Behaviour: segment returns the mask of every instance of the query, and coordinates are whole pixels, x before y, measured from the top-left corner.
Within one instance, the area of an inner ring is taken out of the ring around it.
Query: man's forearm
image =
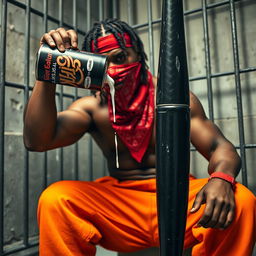
[[[40,151],[44,151],[44,146],[51,140],[54,135],[55,131],[57,117],[57,113],[55,99],[55,93],[56,85],[46,82],[36,81],[33,91],[25,110],[24,117],[24,142],[26,147],[31,150]]]
[[[215,150],[213,151],[209,160],[208,172],[210,174],[214,172],[222,172],[230,175],[234,177],[236,177],[238,174],[240,170],[241,164],[241,159],[236,150],[232,144],[227,142],[224,142],[225,144],[221,146],[217,146]]]

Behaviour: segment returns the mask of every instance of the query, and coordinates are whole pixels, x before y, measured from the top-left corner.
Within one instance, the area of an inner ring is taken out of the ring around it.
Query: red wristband
[[[213,178],[218,178],[226,181],[230,183],[232,187],[233,191],[235,189],[235,185],[236,183],[235,178],[230,175],[227,174],[222,172],[215,172],[211,174],[209,180],[211,180]]]

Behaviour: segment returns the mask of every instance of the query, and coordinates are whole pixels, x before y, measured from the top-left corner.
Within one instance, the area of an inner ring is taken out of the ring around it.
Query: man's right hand
[[[51,30],[43,35],[40,40],[40,45],[44,44],[45,43],[49,45],[51,47],[57,47],[59,51],[64,52],[66,48],[67,49],[71,48],[76,49],[78,49],[78,39],[77,32],[73,30],[66,30],[63,28],[59,28],[55,30]]]

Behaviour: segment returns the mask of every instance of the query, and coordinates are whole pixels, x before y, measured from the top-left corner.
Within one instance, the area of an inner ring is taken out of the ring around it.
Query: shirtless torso
[[[147,150],[145,154],[141,163],[139,163],[131,157],[129,151],[123,144],[119,138],[118,141],[118,154],[120,166],[121,167],[117,168],[116,167],[114,136],[114,132],[111,125],[109,121],[108,106],[106,105],[100,106],[100,93],[98,92],[93,100],[97,101],[96,102],[95,107],[95,112],[92,113],[93,119],[93,129],[90,133],[96,142],[102,150],[103,153],[108,161],[108,164],[110,175],[119,179],[142,179],[155,177],[155,127]]]
[[[56,119],[56,111],[54,95],[55,89],[55,85],[37,81],[31,98],[28,104],[28,109],[25,118],[25,136],[27,131],[27,137],[23,136],[28,149],[38,151],[44,151],[72,144],[82,137],[87,132],[89,132],[100,148],[107,160],[110,175],[121,180],[128,179],[143,179],[155,177],[156,172],[155,167],[155,125],[154,127],[151,139],[147,150],[140,164],[133,159],[128,150],[118,138],[118,154],[120,167],[116,169],[116,159],[114,137],[114,131],[110,122],[107,102],[102,104],[102,98],[99,91],[94,95],[81,98],[74,102],[68,109],[58,113]],[[200,123],[204,121],[204,113],[200,104],[195,95],[191,94],[190,98],[191,118],[191,124],[193,124],[191,131],[192,136],[198,122]],[[30,130],[29,127],[31,120],[34,120],[34,125],[38,128]],[[36,119],[33,116],[37,108],[39,110]],[[154,85],[156,86],[157,81],[154,77]],[[40,107],[42,103],[45,107]]]

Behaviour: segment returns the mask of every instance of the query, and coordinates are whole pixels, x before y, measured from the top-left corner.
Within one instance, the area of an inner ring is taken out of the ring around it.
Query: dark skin
[[[118,148],[120,169],[116,169],[115,156],[114,133],[109,118],[108,108],[107,104],[101,104],[100,92],[97,92],[95,96],[88,96],[77,100],[69,106],[67,110],[57,113],[55,101],[55,91],[56,85],[49,83],[40,81],[36,81],[33,91],[26,108],[24,116],[24,141],[25,145],[28,150],[41,152],[70,145],[78,141],[86,132],[90,133],[101,149],[108,161],[108,166],[110,171],[110,175],[120,180],[139,179],[145,179],[155,177],[155,134],[154,131],[150,143],[141,163],[137,163],[131,156],[127,148],[118,139]],[[234,147],[223,135],[216,125],[207,118],[200,102],[196,96],[191,91],[190,96],[191,124],[191,141],[198,151],[209,161],[208,172],[210,174],[214,172],[224,172],[236,178],[240,168],[240,159]],[[192,208],[189,212],[194,213],[198,211],[202,204],[206,204],[203,214],[198,222],[198,226],[224,229],[228,227],[234,218],[235,210],[235,206],[234,193],[232,189],[231,184],[218,178],[214,178],[209,181],[199,192],[196,197]],[[47,43],[52,47],[56,47],[62,52],[71,47],[77,49],[78,44],[77,33],[73,30],[66,30],[59,28],[43,35],[41,39],[40,43]],[[139,60],[139,56],[133,48],[126,48],[126,51],[119,48],[104,54],[109,55],[109,66],[114,65],[131,63]],[[157,82],[155,77],[154,81],[155,87]]]

